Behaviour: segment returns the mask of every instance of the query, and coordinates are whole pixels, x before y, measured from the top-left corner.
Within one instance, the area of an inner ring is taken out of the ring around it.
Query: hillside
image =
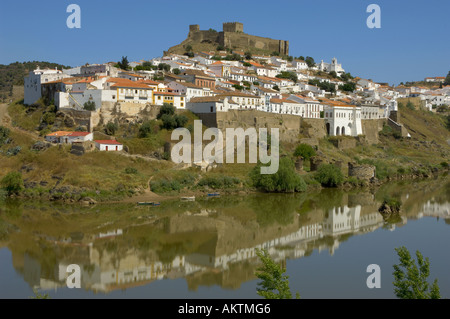
[[[174,196],[207,192],[213,189],[219,190],[223,193],[232,192],[253,191],[249,174],[255,164],[224,164],[208,172],[203,172],[196,168],[184,169],[170,161],[155,158],[154,153],[161,152],[161,148],[170,135],[170,131],[157,128],[159,121],[153,121],[151,133],[144,138],[139,137],[140,125],[121,124],[116,135],[123,144],[127,146],[129,153],[88,152],[82,156],[70,154],[70,146],[52,147],[38,151],[30,149],[36,141],[44,141],[36,129],[42,118],[43,112],[52,112],[48,109],[29,110],[18,101],[9,106],[2,125],[10,130],[10,141],[0,147],[0,180],[11,171],[21,172],[25,188],[22,194],[28,197],[55,200],[77,201],[87,196],[99,200],[121,200],[130,196],[143,195],[151,190],[159,194]],[[333,145],[333,137],[320,138],[318,152],[328,162],[342,162],[341,171],[347,176],[347,162],[376,165],[376,177],[381,181],[391,179],[430,176],[435,172],[448,169],[448,164],[450,157],[450,130],[446,128],[445,117],[416,107],[412,109],[406,107],[406,101],[401,101],[400,109],[400,121],[410,132],[412,138],[400,138],[385,126],[380,133],[380,141],[377,145],[358,141],[356,147],[342,150]],[[318,186],[313,173],[309,171],[309,163],[305,163],[305,169],[302,174],[305,181],[313,188]],[[293,158],[294,144],[281,141],[281,153]],[[99,127],[94,138],[106,138],[102,132],[103,128]],[[346,185],[359,185],[353,178],[346,178]],[[189,124],[196,118],[188,114]],[[15,156],[10,151],[19,149]]]

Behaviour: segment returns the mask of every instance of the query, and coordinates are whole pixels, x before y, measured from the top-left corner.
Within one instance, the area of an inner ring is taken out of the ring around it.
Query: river
[[[394,248],[404,246],[413,253],[417,250],[430,259],[431,267],[430,279],[438,278],[442,297],[450,298],[450,250],[446,245],[450,240],[450,177],[442,177],[420,181],[404,181],[387,183],[375,191],[358,190],[348,191],[329,189],[307,194],[260,194],[214,198],[198,198],[193,203],[174,200],[163,202],[158,207],[138,206],[131,204],[99,204],[87,207],[49,203],[8,200],[0,201],[0,298],[31,298],[34,289],[53,298],[261,298],[255,293],[258,281],[254,273],[261,264],[254,251],[258,248],[266,248],[274,260],[286,267],[292,293],[299,292],[302,298],[395,298],[393,287],[393,265],[399,261]],[[400,216],[385,221],[377,209],[386,196],[401,198],[402,206]],[[72,264],[80,266],[81,289],[69,289],[66,284],[67,267]],[[369,289],[366,282],[368,276],[367,267],[370,263],[380,265],[382,287]]]

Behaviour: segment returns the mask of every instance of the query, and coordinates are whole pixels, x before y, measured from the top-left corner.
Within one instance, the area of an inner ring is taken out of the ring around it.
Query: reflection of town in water
[[[126,223],[121,216],[115,222],[95,223],[88,226],[89,231],[73,231],[67,236],[60,236],[55,230],[50,234],[35,228],[30,236],[35,245],[31,248],[16,249],[10,244],[14,266],[31,286],[45,290],[66,286],[68,264],[78,264],[81,268],[81,288],[101,292],[106,292],[149,284],[155,280],[183,278],[187,281],[190,290],[196,290],[200,286],[218,285],[225,288],[238,289],[243,282],[255,279],[254,272],[260,264],[255,250],[264,247],[277,262],[285,264],[286,259],[295,259],[309,256],[314,251],[328,251],[331,255],[351,236],[372,232],[382,227],[391,230],[403,225],[410,219],[417,219],[429,216],[450,221],[450,202],[445,200],[436,201],[433,193],[420,197],[406,192],[401,195],[405,211],[395,223],[388,224],[378,212],[380,202],[376,194],[366,193],[347,194],[339,191],[328,191],[313,196],[255,195],[235,199],[230,203],[226,198],[188,203],[173,202],[168,215],[162,207],[137,209]],[[51,216],[57,219],[62,216]]]

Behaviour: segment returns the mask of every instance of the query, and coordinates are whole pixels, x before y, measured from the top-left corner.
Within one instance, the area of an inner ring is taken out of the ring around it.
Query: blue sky
[[[17,0],[0,3],[0,65],[18,61],[43,60],[74,66],[90,63],[99,63],[119,60],[126,55],[130,61],[162,56],[163,50],[179,43],[186,38],[189,24],[199,24],[202,31],[211,28],[222,31],[222,22],[238,21],[244,23],[244,33],[290,41],[290,54],[296,56],[311,56],[317,61],[323,60],[329,63],[334,55],[347,71],[359,76],[396,85],[402,81],[420,80],[428,76],[445,76],[450,69],[450,1],[446,0],[374,0],[270,1],[200,0],[144,1],[134,0],[120,1],[50,0],[34,1]],[[366,20],[370,13],[366,13],[366,8],[371,2],[381,6],[381,29],[369,29],[366,25]],[[69,29],[66,25],[68,14],[65,9],[73,2],[81,7],[81,29]]]

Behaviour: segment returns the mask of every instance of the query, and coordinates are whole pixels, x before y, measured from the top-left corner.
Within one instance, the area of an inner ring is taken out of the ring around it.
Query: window
[[[114,95],[112,95],[112,99],[115,99],[117,97]]]
[[[161,96],[158,96],[158,100],[161,100]]]

